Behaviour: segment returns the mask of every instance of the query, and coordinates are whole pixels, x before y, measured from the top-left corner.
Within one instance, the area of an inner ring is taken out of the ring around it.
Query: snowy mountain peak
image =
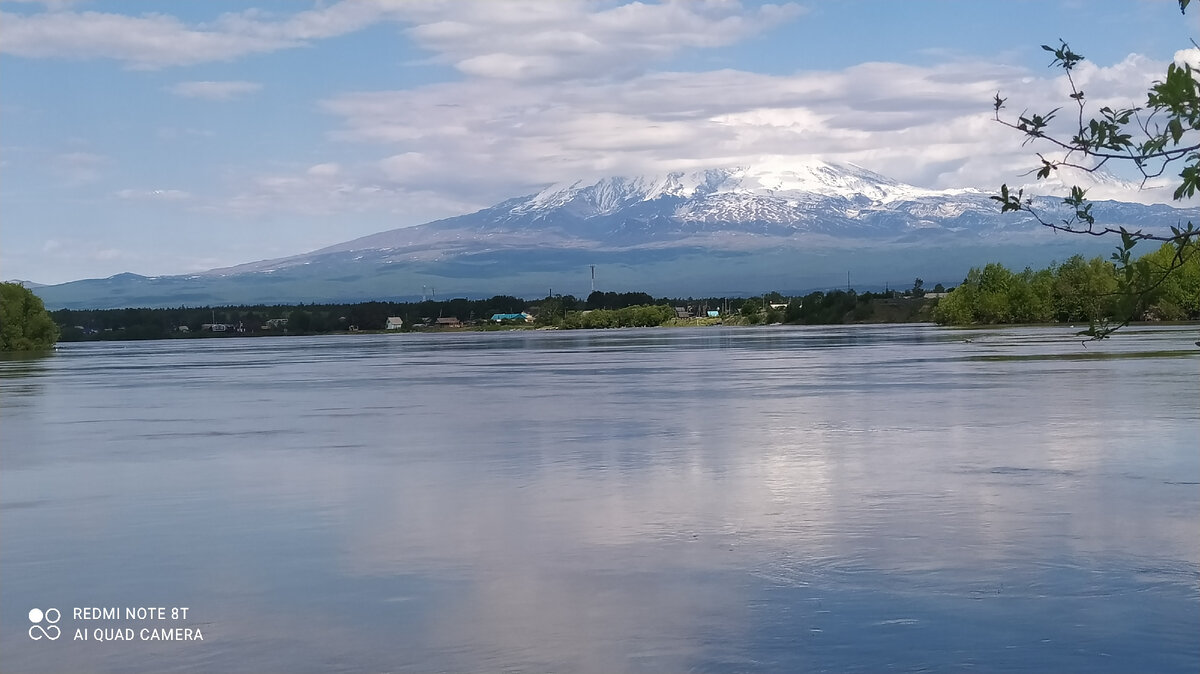
[[[903,184],[853,164],[842,165],[812,160],[807,162],[766,162],[754,165],[630,177],[607,177],[594,182],[578,181],[552,185],[513,209],[513,215],[523,215],[545,210],[564,209],[580,217],[588,217],[611,214],[635,204],[667,197],[686,199],[720,198],[724,202],[736,197],[755,198],[763,197],[805,201],[818,197],[857,200],[864,198],[872,202],[885,203],[937,194],[937,192]]]

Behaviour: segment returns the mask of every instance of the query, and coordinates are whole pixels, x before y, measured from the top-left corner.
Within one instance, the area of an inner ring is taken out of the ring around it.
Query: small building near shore
[[[501,313],[493,314],[490,320],[494,322],[512,321],[533,322],[533,317],[527,313],[523,312],[521,313]]]
[[[399,330],[403,328],[403,321],[401,317],[388,317],[385,325],[385,329],[390,330]]]

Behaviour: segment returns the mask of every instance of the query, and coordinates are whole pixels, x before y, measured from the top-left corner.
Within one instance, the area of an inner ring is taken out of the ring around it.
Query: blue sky
[[[148,275],[183,273],[299,253],[367,234],[467,212],[562,180],[807,158],[852,162],[924,188],[993,187],[1019,181],[1031,158],[1017,136],[989,120],[991,95],[1000,89],[1015,107],[1048,108],[1061,104],[1063,83],[1039,46],[1063,38],[1090,59],[1078,77],[1098,104],[1133,105],[1172,59],[1187,58],[1200,13],[1181,16],[1174,0],[973,3],[857,1],[783,4],[725,1],[665,3],[558,1],[356,0],[349,2],[199,2],[195,3],[3,2],[0,25],[0,277],[54,283],[130,271]],[[1165,201],[1161,189],[1124,195],[1142,201]]]

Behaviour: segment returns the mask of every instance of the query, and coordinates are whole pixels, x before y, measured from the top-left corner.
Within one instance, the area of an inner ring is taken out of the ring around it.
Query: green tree
[[[996,121],[1024,134],[1027,141],[1050,146],[1052,153],[1038,152],[1040,164],[1035,170],[1037,179],[1046,180],[1066,167],[1094,173],[1109,164],[1124,164],[1138,171],[1147,180],[1179,171],[1173,199],[1192,197],[1200,186],[1200,79],[1190,65],[1169,64],[1164,78],[1149,84],[1145,104],[1126,108],[1101,107],[1093,114],[1088,108],[1086,94],[1078,88],[1072,73],[1085,58],[1074,52],[1064,40],[1057,47],[1043,44],[1042,48],[1054,55],[1050,65],[1063,69],[1068,84],[1073,133],[1070,137],[1052,132],[1051,125],[1062,107],[1043,113],[1024,112],[1013,119],[1001,116],[1007,100],[997,93],[993,103]],[[1024,212],[1032,215],[1039,223],[1054,230],[1100,236],[1111,235],[1121,238],[1112,258],[1115,264],[1120,315],[1115,324],[1093,317],[1089,329],[1080,333],[1100,340],[1134,319],[1148,297],[1198,252],[1190,245],[1200,234],[1192,222],[1170,225],[1170,234],[1114,227],[1098,222],[1083,188],[1073,185],[1064,201],[1071,215],[1059,221],[1036,209],[1031,198],[1002,184],[999,195],[992,198],[1002,203],[1002,212]],[[1172,257],[1154,266],[1132,257],[1131,250],[1140,241],[1160,241],[1171,245]],[[1191,0],[1177,0],[1182,13]]]
[[[1077,254],[1055,269],[1054,293],[1055,297],[1055,311],[1060,321],[1087,321],[1091,324],[1096,324],[1113,315],[1117,310],[1119,282],[1114,266],[1098,257],[1088,260]]]
[[[792,299],[788,304],[784,314],[783,322],[790,323],[797,323],[801,321],[803,316],[803,304],[801,299]]]
[[[0,283],[0,351],[42,351],[52,348],[59,338],[59,328],[45,309],[42,301],[30,290],[16,283]]]
[[[311,331],[313,324],[313,319],[312,314],[307,311],[300,309],[296,309],[289,313],[287,327],[290,332],[304,333]]]
[[[1185,262],[1168,275],[1145,297],[1144,317],[1163,320],[1191,320],[1200,318],[1200,254],[1195,249],[1200,248],[1200,242],[1194,241],[1187,245],[1191,248],[1184,256]],[[1141,281],[1148,286],[1175,262],[1176,249],[1168,242],[1155,251],[1144,256],[1146,278]]]
[[[976,322],[974,311],[974,288],[964,283],[953,290],[945,297],[940,299],[933,312],[933,318],[936,323],[947,325],[969,325]]]
[[[987,323],[1004,323],[1011,322],[1012,318],[1010,295],[1014,281],[1014,275],[1010,270],[998,263],[989,263],[981,270],[972,269],[963,285],[970,285],[976,288],[975,311],[976,320]]]
[[[1028,267],[1015,277],[1009,293],[1009,302],[1014,322],[1021,323],[1042,323],[1052,321],[1054,317],[1053,288],[1054,278],[1051,268],[1035,271]]]

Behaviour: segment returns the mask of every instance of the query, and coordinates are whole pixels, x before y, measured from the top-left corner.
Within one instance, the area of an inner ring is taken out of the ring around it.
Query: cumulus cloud
[[[285,16],[256,10],[222,14],[212,22],[188,25],[174,16],[156,13],[133,16],[103,12],[49,11],[31,14],[0,11],[0,52],[31,58],[113,59],[146,69],[234,60],[248,55],[293,48],[358,31],[383,20],[403,25],[418,44],[434,53],[437,61],[451,64],[468,75],[516,80],[598,75],[624,71],[688,47],[701,48],[728,45],[803,13],[798,5],[762,5],[749,10],[734,2],[596,5],[585,0],[434,1],[419,3],[384,0],[349,0]]]
[[[1175,53],[1174,58],[1174,62],[1181,66],[1188,65],[1195,69],[1200,69],[1200,48],[1189,48],[1191,49],[1180,50]]]
[[[869,62],[839,71],[770,75],[729,70],[702,72],[649,72],[635,77],[583,83],[525,81],[515,83],[484,77],[400,91],[352,93],[325,100],[322,107],[342,121],[333,138],[393,147],[395,151],[377,162],[387,184],[442,193],[519,194],[531,186],[568,179],[752,164],[764,157],[802,160],[810,157],[859,164],[903,181],[930,188],[991,188],[1018,177],[1037,162],[1020,135],[994,122],[990,102],[997,90],[1011,96],[1012,104],[1037,110],[1061,106],[1069,90],[1063,78],[985,62],[953,62],[930,66]],[[1143,98],[1146,85],[1161,74],[1164,65],[1136,55],[1105,68],[1091,64],[1076,71],[1077,82],[1106,94],[1096,105],[1130,106]],[[1154,192],[1129,195],[1138,200],[1167,201],[1170,195]],[[1068,136],[1070,119],[1058,130]]]
[[[167,88],[170,93],[183,97],[222,101],[259,91],[263,86],[259,83],[244,81],[186,81],[178,83]]]
[[[771,75],[734,70],[663,72],[658,64],[682,51],[735,44],[804,14],[797,5],[745,5],[734,1],[600,4],[578,0],[543,1],[433,0],[426,2],[361,1],[337,3],[287,15],[253,10],[222,15],[210,23],[189,25],[163,13],[138,16],[61,11],[3,17],[0,51],[30,57],[112,58],[145,68],[226,60],[344,35],[382,21],[395,22],[437,62],[451,65],[464,75],[463,79],[395,91],[350,92],[319,103],[336,122],[329,140],[360,145],[377,156],[356,162],[334,161],[247,177],[220,208],[243,214],[282,212],[322,215],[376,211],[401,214],[408,224],[481,206],[561,180],[750,164],[770,156],[774,162],[814,157],[858,164],[903,181],[930,188],[990,187],[1015,182],[1036,161],[1020,136],[992,121],[990,100],[997,91],[1010,97],[1012,109],[1048,110],[1067,102],[1068,83],[1054,71],[1031,71],[957,55],[927,66],[872,61],[840,70]],[[1162,75],[1165,65],[1133,54],[1112,66],[1085,62],[1075,70],[1076,83],[1098,97],[1089,103],[1123,108],[1143,101],[1147,84]],[[256,92],[261,85],[243,81],[187,81],[167,88],[175,95],[224,100]],[[1070,119],[1063,116],[1053,131],[1068,136]],[[1130,198],[1165,202],[1166,196],[1144,193]],[[1196,50],[1183,50],[1175,60],[1194,60]],[[155,198],[130,189],[122,198]],[[87,158],[79,157],[80,176],[87,170]]]
[[[983,145],[1002,135],[1001,129],[975,123],[987,117],[987,102],[1004,75],[998,72],[969,86],[933,80],[939,69],[878,67],[780,77],[733,71],[698,73],[658,73],[603,85],[569,87],[529,84],[517,89],[482,80],[406,91],[351,94],[326,101],[325,108],[343,120],[335,138],[393,145],[403,150],[384,161],[390,177],[429,186],[461,179],[464,166],[471,179],[522,178],[531,183],[610,172],[651,172],[753,162],[760,154],[816,156],[874,167],[890,159],[911,180],[923,159],[944,161],[947,154],[966,158],[974,151],[991,154]],[[398,166],[420,166],[400,172]]]
[[[803,8],[794,4],[756,6],[750,10],[738,2],[644,4],[638,1],[607,8],[579,0],[548,3],[533,0],[505,3],[478,0],[410,8],[405,18],[416,23],[408,32],[419,44],[437,54],[436,58],[471,76],[512,80],[535,80],[622,75],[637,72],[647,64],[672,55],[685,48],[709,48],[732,44],[803,14]]]

